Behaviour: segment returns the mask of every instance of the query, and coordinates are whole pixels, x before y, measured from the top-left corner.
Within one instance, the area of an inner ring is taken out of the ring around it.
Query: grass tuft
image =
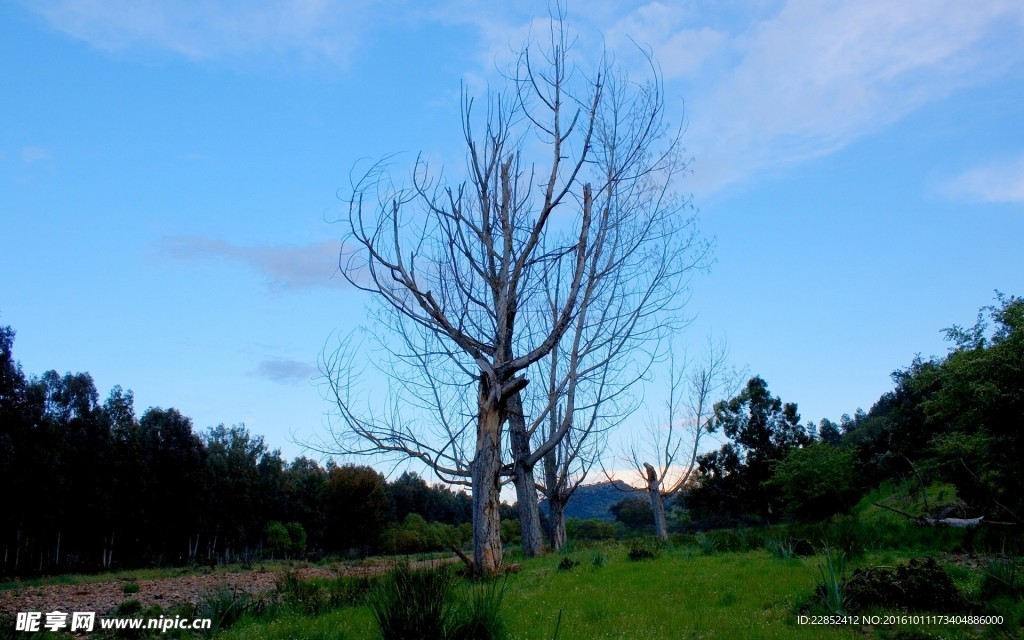
[[[825,547],[824,552],[824,563],[818,567],[822,580],[819,589],[825,606],[833,615],[845,615],[845,599],[843,593],[843,582],[847,564],[846,553]]]

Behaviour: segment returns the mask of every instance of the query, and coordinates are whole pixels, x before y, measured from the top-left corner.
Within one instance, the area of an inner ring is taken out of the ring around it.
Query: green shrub
[[[127,581],[122,586],[122,593],[127,594],[134,594],[139,592],[140,588],[137,582],[133,581]]]
[[[717,549],[717,538],[706,533],[700,532],[695,534],[696,542],[701,551],[705,555],[712,555]]]
[[[603,520],[593,519],[588,519],[584,520],[576,518],[569,518],[566,522],[566,529],[567,535],[570,540],[615,540],[619,535],[619,533],[625,530],[624,525]]]
[[[121,617],[126,617],[133,616],[140,613],[143,608],[141,602],[137,598],[120,602],[115,609],[115,615]]]
[[[267,548],[270,550],[272,557],[284,557],[290,549],[290,539],[288,529],[283,523],[276,521],[271,521],[265,526],[264,536]]]
[[[653,538],[641,538],[630,541],[627,557],[632,561],[636,561],[659,558],[661,554],[663,545],[661,541]]]
[[[298,555],[304,554],[307,546],[307,533],[301,523],[297,522],[289,522],[286,526],[288,532],[290,549],[291,552]]]
[[[400,525],[390,527],[383,535],[384,545],[389,552],[395,554],[413,554],[422,552],[446,550],[453,545],[459,547],[466,541],[471,538],[471,528],[459,527],[437,522],[429,523],[421,516],[415,513],[409,513]],[[510,526],[503,524],[503,531]]]

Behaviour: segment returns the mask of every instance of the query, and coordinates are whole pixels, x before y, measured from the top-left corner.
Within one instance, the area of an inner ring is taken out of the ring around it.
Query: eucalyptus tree
[[[667,129],[659,73],[652,62],[645,82],[630,82],[603,57],[589,74],[572,64],[570,40],[560,19],[553,19],[545,46],[526,45],[516,59],[504,93],[489,94],[482,119],[464,90],[461,116],[467,163],[465,180],[451,183],[419,157],[405,183],[392,178],[386,162],[377,163],[353,181],[339,267],[350,284],[373,295],[377,355],[371,360],[393,383],[385,401],[358,395],[358,348],[348,341],[324,356],[322,366],[339,417],[325,446],[336,452],[409,458],[428,465],[442,480],[472,486],[475,570],[494,573],[502,563],[499,504],[502,483],[514,478],[526,517],[537,514],[533,468],[572,431],[576,413],[574,389],[635,347],[647,345],[653,353],[666,326],[656,318],[673,305],[686,273],[694,266],[695,226],[687,201],[674,196],[670,185],[683,168],[678,132]],[[555,389],[524,392],[556,353],[567,354]],[[561,402],[561,419],[541,437],[538,429]]]

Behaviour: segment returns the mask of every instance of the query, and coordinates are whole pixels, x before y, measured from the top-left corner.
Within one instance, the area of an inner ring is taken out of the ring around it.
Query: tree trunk
[[[656,535],[663,540],[667,540],[668,536],[667,529],[663,498],[660,489],[661,482],[654,468],[648,463],[644,463],[647,475],[648,489],[652,510],[654,514],[655,528]]]
[[[533,467],[526,467],[523,463],[531,454],[529,438],[526,428],[520,393],[508,399],[507,406],[511,448],[514,460],[513,473],[513,481],[517,495],[523,553],[525,557],[535,557],[544,554],[544,543],[539,511],[539,502],[534,478]]]
[[[566,542],[565,515],[565,500],[557,495],[548,496],[548,508],[550,535],[552,549],[559,552],[564,546]]]
[[[477,435],[476,452],[471,468],[473,515],[473,549],[474,570],[481,575],[494,575],[502,563],[502,546],[500,536],[500,480],[501,460],[500,433],[502,418],[499,408],[486,401],[486,387],[482,383]]]

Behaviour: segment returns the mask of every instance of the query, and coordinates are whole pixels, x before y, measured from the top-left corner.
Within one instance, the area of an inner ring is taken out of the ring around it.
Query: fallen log
[[[974,518],[957,518],[951,517],[935,518],[915,515],[890,506],[878,503],[872,503],[877,507],[885,509],[914,520],[919,524],[923,526],[946,526],[960,528],[966,528],[980,525],[984,519],[984,515]]]

